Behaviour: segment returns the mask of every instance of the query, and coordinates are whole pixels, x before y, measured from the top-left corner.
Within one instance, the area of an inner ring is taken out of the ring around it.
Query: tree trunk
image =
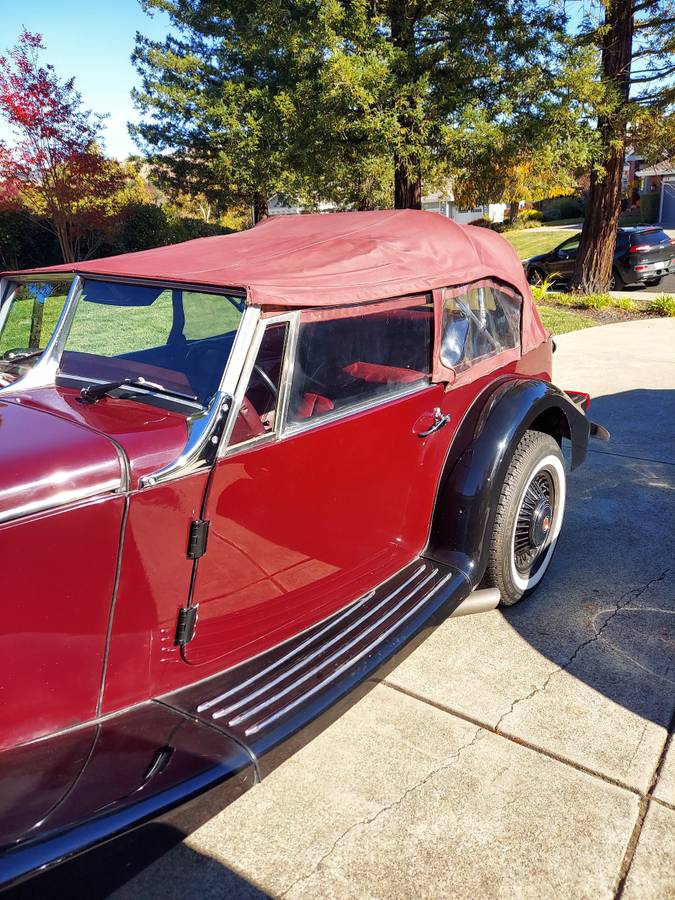
[[[509,205],[509,219],[512,223],[517,217],[520,209],[520,201],[512,201]]]
[[[394,68],[400,97],[405,97],[410,84],[414,81],[417,67],[417,52],[415,36],[415,25],[419,14],[414,4],[407,0],[392,0],[389,5],[391,28],[391,40],[398,53]],[[405,154],[398,152],[394,154],[394,208],[399,209],[408,208],[421,210],[422,202],[421,169],[419,155],[409,149]],[[408,147],[414,146],[418,133],[418,125],[413,116],[403,108],[398,116],[398,124],[401,135],[405,135]]]
[[[603,38],[602,57],[602,77],[615,88],[620,102],[613,114],[599,117],[597,126],[605,153],[600,165],[593,165],[590,177],[590,188],[580,243],[570,287],[588,292],[602,292],[609,289],[620,208],[622,176],[627,123],[625,113],[629,95],[633,32],[633,14],[634,0],[610,0],[606,8],[605,23],[607,30]]]
[[[395,154],[395,175],[394,208],[399,209],[422,209],[422,197],[421,176],[418,163],[409,160],[403,161]]]
[[[255,191],[253,199],[253,214],[254,224],[255,224],[267,218],[269,214],[268,201],[267,194],[261,191]]]

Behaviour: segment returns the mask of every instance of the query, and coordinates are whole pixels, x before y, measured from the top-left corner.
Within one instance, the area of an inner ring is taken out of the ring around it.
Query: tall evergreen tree
[[[588,17],[579,39],[581,44],[597,47],[600,55],[599,83],[603,86],[603,95],[597,109],[597,151],[591,163],[589,198],[572,283],[574,287],[588,291],[605,291],[610,283],[620,206],[625,148],[628,132],[652,156],[675,152],[674,132],[675,86],[675,4],[670,0],[599,0],[595,21]]]
[[[479,107],[484,118],[518,121],[544,97],[555,75],[550,65],[551,48],[563,37],[565,16],[540,0],[456,0],[452,5],[442,0],[273,0],[252,4],[239,0],[144,0],[145,8],[167,11],[175,32],[160,43],[137,36],[135,59],[144,83],[134,97],[145,118],[134,130],[137,138],[169,167],[177,185],[189,184],[201,194],[230,202],[252,202],[257,218],[265,214],[269,195],[279,192],[304,199],[310,206],[321,198],[361,209],[391,203],[398,207],[420,207],[423,176],[431,186],[451,172],[451,143],[469,108]]]

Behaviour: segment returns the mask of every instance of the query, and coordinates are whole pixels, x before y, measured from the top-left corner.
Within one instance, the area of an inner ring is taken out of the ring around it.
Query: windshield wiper
[[[138,388],[156,392],[171,397],[187,400],[193,402],[202,403],[197,396],[175,391],[155,382],[147,381],[141,377],[137,379],[128,378],[102,383],[93,383],[81,389],[80,398],[82,402],[93,404],[114,390],[125,387]]]
[[[3,361],[18,362],[39,356],[44,352],[43,348],[33,349],[34,350],[29,349],[23,350],[23,349],[8,351],[3,357]]]

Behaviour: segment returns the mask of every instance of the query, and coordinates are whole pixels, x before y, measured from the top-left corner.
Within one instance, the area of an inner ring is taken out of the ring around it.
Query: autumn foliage
[[[9,208],[19,203],[45,219],[56,235],[64,261],[72,261],[88,254],[93,248],[85,246],[94,229],[102,229],[111,214],[111,199],[123,186],[127,175],[119,164],[104,157],[96,143],[101,127],[101,117],[84,108],[73,79],[60,81],[51,65],[40,65],[40,52],[45,49],[40,35],[24,31],[15,47],[5,56],[0,56],[0,112],[9,122],[15,134],[15,144],[10,148],[0,142],[0,207]]]

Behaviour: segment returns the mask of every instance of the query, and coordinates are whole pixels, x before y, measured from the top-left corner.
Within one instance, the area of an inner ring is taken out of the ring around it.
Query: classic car
[[[503,237],[426,212],[386,211],[299,216],[267,221],[247,231],[104,259],[4,274],[0,299],[0,545],[2,553],[3,625],[0,634],[0,883],[11,884],[150,821],[191,822],[238,797],[355,700],[445,618],[513,604],[536,589],[549,566],[563,522],[566,488],[562,441],[569,440],[572,469],[584,460],[590,435],[609,436],[587,418],[589,396],[552,385],[552,340],[540,321],[521,263]]]

